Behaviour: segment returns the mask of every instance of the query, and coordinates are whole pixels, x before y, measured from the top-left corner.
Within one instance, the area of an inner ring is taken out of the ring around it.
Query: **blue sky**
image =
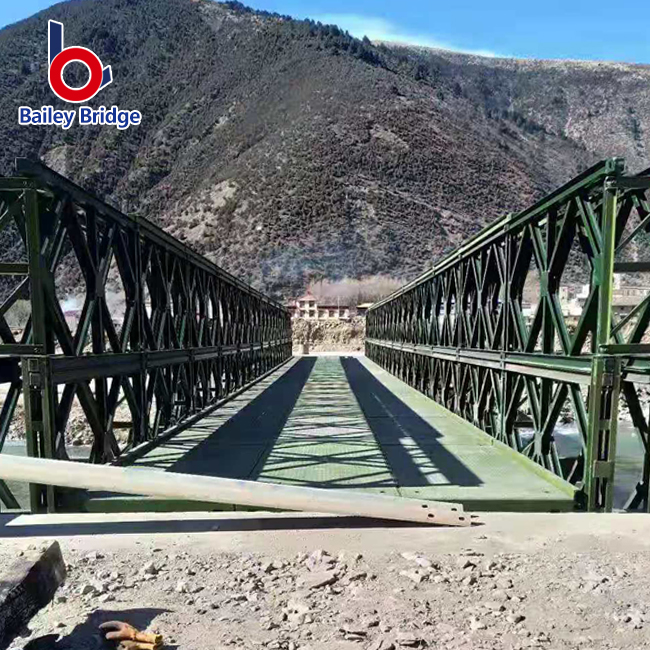
[[[624,61],[650,64],[650,15],[647,0],[631,0],[614,4],[603,0],[546,0],[540,3],[521,0],[366,0],[248,0],[245,4],[260,9],[337,24],[356,36],[367,35],[370,39],[398,41],[494,56],[512,56],[528,58],[559,58]],[[17,21],[53,4],[53,0],[0,0],[0,27]]]

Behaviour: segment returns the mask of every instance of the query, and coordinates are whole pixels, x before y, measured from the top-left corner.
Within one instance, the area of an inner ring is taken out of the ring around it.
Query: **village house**
[[[317,320],[348,320],[357,314],[357,309],[347,304],[342,304],[340,301],[331,299],[318,299],[309,292],[288,305],[287,308],[292,312],[292,319]]]

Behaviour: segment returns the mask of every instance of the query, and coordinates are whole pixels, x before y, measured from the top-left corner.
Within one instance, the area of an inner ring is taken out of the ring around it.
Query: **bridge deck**
[[[363,357],[298,357],[211,415],[134,461],[134,465],[168,471],[238,478],[303,486],[356,489],[409,497],[462,502],[468,510],[499,510],[532,511],[571,510],[573,506],[573,488],[414,390]],[[105,493],[93,493],[85,504],[88,510],[175,509],[181,504]]]

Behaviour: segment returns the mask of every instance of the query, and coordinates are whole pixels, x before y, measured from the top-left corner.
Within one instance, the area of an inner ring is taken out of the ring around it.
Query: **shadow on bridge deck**
[[[499,445],[482,432],[382,370],[366,358],[340,357],[304,357],[295,359],[203,420],[134,461],[134,465],[167,471],[245,479],[313,487],[357,489],[395,495],[459,502],[473,510],[567,510],[572,508],[572,490],[513,451]],[[235,509],[227,504],[190,504],[104,493],[91,493],[87,502],[88,510]]]

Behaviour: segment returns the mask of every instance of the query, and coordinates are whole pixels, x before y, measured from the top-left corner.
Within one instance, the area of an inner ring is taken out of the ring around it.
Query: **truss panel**
[[[371,307],[367,317],[366,354],[375,362],[441,404],[559,476],[581,487],[582,505],[590,510],[611,510],[620,397],[624,400],[643,444],[644,471],[629,506],[648,510],[649,455],[648,446],[649,419],[641,405],[650,370],[650,279],[641,276],[650,272],[650,173],[626,177],[621,159],[610,159],[599,163],[523,212],[502,217],[408,285]],[[571,458],[561,458],[556,445],[556,430],[569,410],[580,440],[580,451]],[[563,307],[563,289],[569,282],[586,284],[580,314],[571,319]],[[620,311],[613,297],[616,273],[626,286],[638,287],[636,303]]]
[[[16,177],[0,179],[0,241],[7,243],[1,250],[2,300],[0,304],[0,385],[0,451],[23,394],[28,453],[35,457],[67,459],[69,439],[66,434],[71,413],[81,414],[93,436],[90,463],[107,463],[215,408],[232,395],[291,357],[291,321],[286,309],[185,246],[147,220],[123,214],[40,163],[18,159]],[[53,487],[31,486],[31,510],[55,509],[60,499]],[[17,507],[16,499],[0,481],[0,498],[6,507]],[[8,314],[14,310],[22,314],[22,321],[9,324]],[[117,429],[128,430],[128,441],[118,442]]]

